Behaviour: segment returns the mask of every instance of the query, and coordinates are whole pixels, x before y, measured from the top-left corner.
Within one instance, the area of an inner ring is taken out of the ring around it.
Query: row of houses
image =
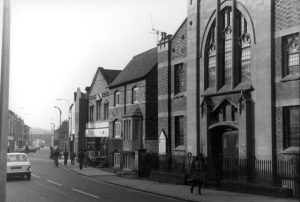
[[[162,34],[157,46],[133,57],[123,70],[115,70],[99,67],[90,86],[83,93],[79,88],[74,94],[74,102],[70,109],[71,113],[70,136],[72,148],[76,151],[81,149],[92,150],[100,150],[102,155],[107,158],[107,165],[112,168],[126,170],[137,170],[139,165],[138,156],[142,153],[157,154],[162,169],[174,172],[185,170],[189,163],[188,157],[203,153],[210,161],[210,171],[217,173],[223,166],[221,159],[263,159],[271,161],[271,172],[277,173],[279,159],[299,158],[300,136],[300,38],[300,21],[299,0],[286,1],[282,0],[271,1],[257,0],[253,1],[237,0],[188,0],[187,5],[187,17],[173,35]]]
[[[27,145],[30,145],[30,127],[24,123],[24,120],[19,116],[11,110],[9,110],[8,117],[8,142],[7,151],[9,152],[13,152],[18,150],[19,148],[24,147]]]

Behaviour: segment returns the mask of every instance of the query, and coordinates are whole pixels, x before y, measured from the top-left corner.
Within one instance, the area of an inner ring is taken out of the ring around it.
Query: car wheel
[[[31,180],[31,173],[30,173],[26,175],[27,179],[27,180]]]

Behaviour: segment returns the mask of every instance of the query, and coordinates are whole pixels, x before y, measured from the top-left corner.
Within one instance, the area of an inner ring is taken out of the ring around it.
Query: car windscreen
[[[7,155],[7,162],[26,162],[27,160],[27,156],[18,154],[14,154],[16,155]]]

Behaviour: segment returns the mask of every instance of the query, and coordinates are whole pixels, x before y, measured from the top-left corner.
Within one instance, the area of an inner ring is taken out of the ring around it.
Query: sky
[[[73,101],[73,95],[78,87],[85,93],[85,87],[90,85],[98,67],[122,70],[133,56],[152,48],[156,46],[157,37],[151,28],[173,35],[187,16],[187,0],[181,0],[11,0],[10,67],[10,84],[9,108],[16,113],[31,127],[49,129],[52,122],[58,127],[59,121],[59,111],[53,106],[58,106],[62,111],[62,120],[66,120],[68,115],[68,107]]]

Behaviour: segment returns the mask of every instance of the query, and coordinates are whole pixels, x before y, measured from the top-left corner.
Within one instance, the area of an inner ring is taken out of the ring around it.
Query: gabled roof
[[[116,86],[119,85],[142,78],[148,74],[157,64],[157,49],[156,47],[137,55],[133,57],[131,61],[130,61],[124,69],[110,85],[110,87]]]
[[[99,73],[100,73],[104,76],[103,77],[106,81],[109,86],[111,82],[118,76],[121,71],[121,70],[105,69],[102,67],[98,67],[96,73],[94,77],[91,85],[87,87],[86,86],[86,91],[89,91],[92,87],[96,81],[96,79]]]

